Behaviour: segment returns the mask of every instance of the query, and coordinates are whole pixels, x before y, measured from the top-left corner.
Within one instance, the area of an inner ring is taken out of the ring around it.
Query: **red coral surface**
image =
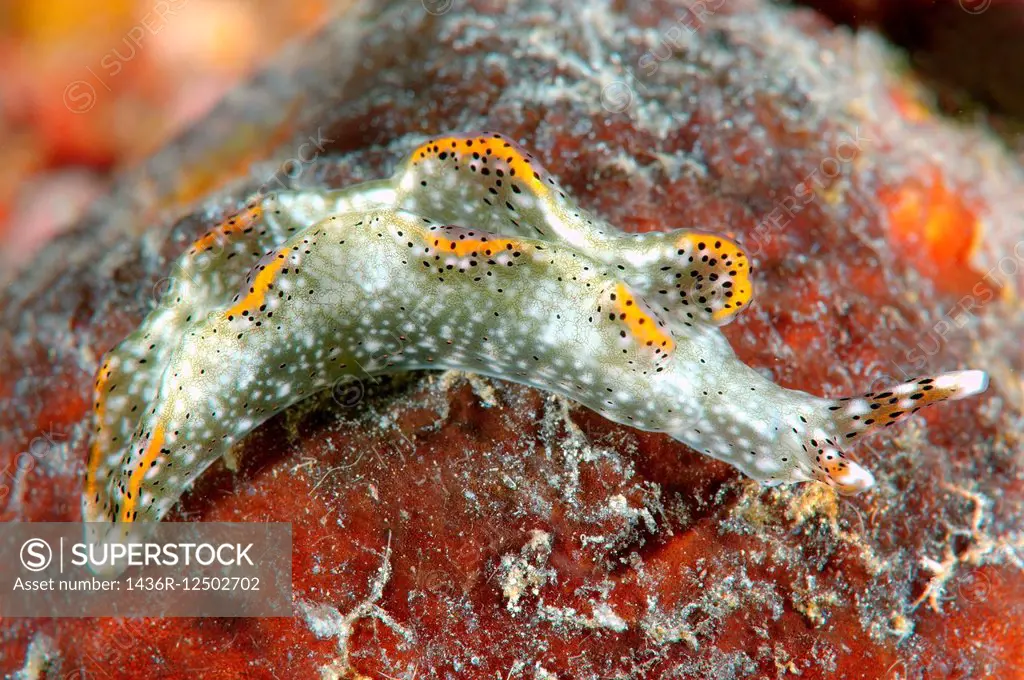
[[[529,147],[587,208],[630,230],[693,226],[734,234],[756,259],[756,304],[725,330],[740,356],[787,386],[838,397],[925,373],[964,367],[987,369],[994,383],[982,397],[945,406],[851,449],[879,478],[871,493],[847,500],[816,484],[771,491],[668,438],[615,425],[580,407],[527,388],[456,374],[417,374],[358,385],[354,396],[312,398],[257,429],[240,447],[240,470],[211,470],[175,513],[176,520],[293,522],[295,617],[274,619],[4,620],[0,626],[0,669],[29,677],[718,678],[1024,678],[1021,441],[1021,261],[1024,227],[1019,208],[1024,172],[988,132],[944,122],[894,68],[883,40],[835,28],[811,10],[783,9],[759,0],[712,3],[700,14],[680,0],[562,3],[476,1],[392,4],[337,21],[222,103],[205,121],[116,183],[71,232],[46,248],[0,299],[0,468],[6,466],[2,520],[76,520],[88,441],[90,388],[99,357],[143,318],[174,256],[261,186],[339,186],[385,176],[423,137],[445,131],[498,129]],[[31,467],[15,470],[16,457],[44,434],[52,441]],[[312,137],[323,150],[297,174],[289,161]]]

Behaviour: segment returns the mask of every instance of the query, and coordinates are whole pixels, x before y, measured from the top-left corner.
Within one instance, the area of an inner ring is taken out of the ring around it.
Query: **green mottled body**
[[[201,239],[177,262],[161,305],[108,357],[97,376],[97,428],[84,498],[85,519],[121,524],[161,519],[206,468],[261,422],[309,395],[343,381],[396,371],[453,368],[518,382],[563,395],[623,424],[665,433],[766,483],[820,480],[848,493],[870,487],[871,475],[839,452],[841,443],[902,419],[926,404],[976,393],[986,388],[985,374],[967,370],[915,381],[860,398],[834,401],[779,387],[739,361],[719,330],[750,300],[749,262],[729,239],[705,232],[679,231],[639,236],[624,234],[581,211],[528,156],[499,134],[448,138],[424,144],[394,178],[333,192],[292,192],[268,197]]]

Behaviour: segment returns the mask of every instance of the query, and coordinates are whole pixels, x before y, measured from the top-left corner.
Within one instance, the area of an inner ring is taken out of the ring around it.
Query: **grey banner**
[[[182,523],[164,522],[148,524],[0,523],[0,617],[176,617],[247,617],[292,616],[292,541],[290,523]]]

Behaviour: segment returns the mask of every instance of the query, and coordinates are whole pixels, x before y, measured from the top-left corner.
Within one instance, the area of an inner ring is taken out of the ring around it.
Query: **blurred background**
[[[182,127],[199,118],[236,82],[268,59],[286,42],[316,29],[339,3],[328,0],[0,0],[0,282],[25,261],[54,233],[69,225],[88,202],[105,189],[112,170],[146,157]]]
[[[284,43],[313,31],[329,17],[351,5],[353,0],[0,0],[0,286],[57,231],[67,227],[88,202],[104,190],[113,170],[145,158],[186,125],[203,116],[225,91],[273,56]],[[1024,158],[1024,91],[1019,86],[1024,53],[1024,0],[803,0],[794,4],[808,5],[837,23],[880,30],[906,51],[907,63],[931,87],[937,108],[967,124],[984,120],[1020,158]],[[414,5],[437,0],[404,0]]]

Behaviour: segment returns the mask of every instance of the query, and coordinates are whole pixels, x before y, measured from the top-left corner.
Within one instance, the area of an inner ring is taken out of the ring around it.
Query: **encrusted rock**
[[[768,491],[664,436],[636,432],[527,388],[463,377],[420,374],[364,385],[355,399],[310,398],[255,432],[238,450],[239,470],[213,470],[183,502],[175,519],[293,522],[296,616],[290,619],[4,620],[0,668],[30,677],[211,677],[716,677],[1014,677],[1024,672],[1019,612],[1024,604],[1020,415],[1022,408],[1022,170],[986,130],[954,124],[933,112],[921,90],[895,71],[883,39],[835,28],[810,9],[784,9],[761,0],[573,2],[465,0],[455,3],[394,2],[335,22],[230,97],[201,124],[116,184],[71,233],[50,245],[0,299],[0,457],[4,521],[77,519],[88,440],[90,389],[99,358],[149,310],[172,261],[194,238],[257,191],[283,186],[337,186],[385,176],[419,141],[441,132],[492,128],[520,140],[588,208],[627,229],[639,231],[691,225],[735,235],[756,259],[756,304],[725,330],[740,356],[786,386],[839,396],[918,374],[969,366],[990,371],[994,386],[982,397],[918,417],[909,427],[850,448],[880,482],[867,496],[839,499],[817,486]]]

